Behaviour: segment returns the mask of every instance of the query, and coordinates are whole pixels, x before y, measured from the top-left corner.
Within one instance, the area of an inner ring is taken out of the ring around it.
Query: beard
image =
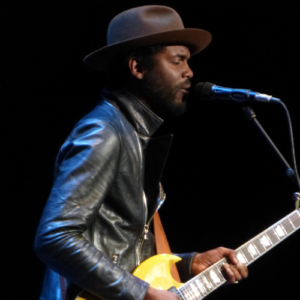
[[[183,83],[176,85],[171,82],[167,82],[166,78],[162,78],[154,69],[150,69],[145,75],[145,76],[140,83],[140,92],[142,96],[146,101],[151,110],[159,116],[164,117],[170,117],[179,116],[183,114],[186,110],[186,101],[188,97],[188,93],[183,93],[181,90],[183,86],[191,85],[189,79]],[[178,93],[182,94],[182,98],[180,101],[176,101],[179,96]]]

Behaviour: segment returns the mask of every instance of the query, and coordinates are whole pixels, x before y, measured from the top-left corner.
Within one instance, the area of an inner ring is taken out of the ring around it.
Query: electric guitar
[[[170,266],[176,262],[182,259],[178,257],[170,254],[161,254],[149,258],[143,262],[134,270],[133,275],[149,283],[153,287],[157,289],[169,290],[170,288],[175,287],[174,290],[182,300],[198,300],[202,299],[223,284],[226,280],[222,273],[222,266],[227,262],[225,257],[189,281],[183,284],[175,281],[170,274]],[[300,228],[300,209],[294,211],[281,220],[246,243],[237,249],[237,259],[247,266],[260,257],[283,240]],[[86,292],[82,292],[75,300],[92,300]]]

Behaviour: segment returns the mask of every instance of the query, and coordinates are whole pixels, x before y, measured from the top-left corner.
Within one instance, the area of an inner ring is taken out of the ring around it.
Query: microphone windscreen
[[[195,87],[195,93],[196,97],[201,99],[204,100],[210,100],[211,98],[211,92],[212,88],[215,84],[208,82],[199,82]]]

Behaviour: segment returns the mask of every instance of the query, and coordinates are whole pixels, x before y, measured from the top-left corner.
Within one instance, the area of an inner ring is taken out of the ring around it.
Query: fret
[[[210,270],[208,274],[209,274],[210,283],[211,281],[214,285],[214,286],[218,287],[218,286],[220,282],[220,280],[214,269]]]
[[[199,290],[195,284],[193,283],[190,284],[191,288],[191,289],[193,293],[194,296],[195,294],[196,299],[201,299],[202,297],[202,296]]]
[[[272,244],[270,240],[269,239],[266,234],[264,234],[260,236],[259,239],[260,242],[267,251],[270,247],[271,249]]]
[[[204,285],[201,281],[200,279],[196,280],[195,281],[195,282],[198,288],[202,294],[202,295],[206,295],[208,293]]]
[[[295,231],[295,228],[293,224],[289,218],[288,217],[286,221],[282,223],[282,227],[283,226],[285,230],[288,235]]]
[[[217,287],[217,286],[211,277],[210,273],[211,269],[210,271],[204,273],[204,276],[209,284],[211,290],[212,289],[213,289]],[[205,279],[204,280],[206,283]]]
[[[263,253],[265,253],[266,250],[265,249],[260,242],[261,241],[257,238],[256,238],[252,240],[253,244],[258,251],[261,256]]]
[[[280,239],[283,239],[287,234],[284,228],[280,223],[279,225],[278,225],[273,229],[276,231],[277,235]]]
[[[290,219],[292,222],[295,228],[298,229],[300,226],[300,218],[299,211],[295,211],[297,212],[291,216]]]
[[[193,299],[193,296],[192,295],[190,286],[186,287],[184,291],[181,293],[184,295],[185,299],[189,299],[187,300]]]
[[[276,230],[274,230],[276,229],[272,227],[271,230],[272,228],[273,232],[274,239],[275,241],[275,236],[279,242],[280,240],[280,238]]]
[[[181,300],[185,300],[186,299],[178,289],[176,289],[176,293],[179,297]]]
[[[266,234],[273,246],[280,242],[280,238],[277,232],[274,228],[271,228],[266,231]]]
[[[256,250],[258,251],[259,255],[263,255],[261,254],[265,253],[266,250],[260,242],[260,241],[257,237],[252,240],[252,244],[254,245]]]
[[[192,299],[201,299],[201,295],[198,290],[196,286],[193,284],[191,284],[190,287],[190,292],[192,296]]]
[[[289,217],[288,219],[289,221],[294,230],[296,229],[294,225],[290,219]]]
[[[198,295],[199,293],[195,285],[192,283],[190,286],[190,294],[192,299],[195,299],[193,298],[198,299],[200,298],[197,298],[197,294],[194,292],[194,288],[196,292],[197,290]]]
[[[188,300],[191,299],[192,299],[192,295],[190,290],[190,286],[188,285],[189,286],[184,286],[183,289],[178,290],[183,298]]]
[[[222,265],[218,265],[216,268],[218,275],[218,276],[220,279],[222,285],[226,280],[223,275],[221,271]]]
[[[212,290],[213,288],[213,286],[206,276],[207,272],[205,272],[202,277],[203,279],[203,281],[208,290]]]
[[[242,264],[247,264],[248,262],[245,257],[242,253],[243,252],[239,251],[236,256],[239,262],[244,263]]]
[[[241,253],[242,252],[248,263],[251,263],[253,261],[253,257],[252,257],[251,252],[250,254],[246,246],[248,245],[246,245],[240,248]]]
[[[219,282],[219,285],[223,284],[226,280],[224,276],[223,275],[221,269],[222,271],[223,266],[221,263],[220,265],[216,265],[215,270],[217,276],[218,276],[220,284]]]
[[[189,287],[188,286],[186,293],[187,291],[188,299],[192,299],[196,298],[194,294],[193,293],[192,287],[190,284]]]
[[[253,258],[254,259],[259,256],[259,253],[255,245],[256,244],[250,243],[248,244],[247,245],[247,249],[249,253],[250,253]]]

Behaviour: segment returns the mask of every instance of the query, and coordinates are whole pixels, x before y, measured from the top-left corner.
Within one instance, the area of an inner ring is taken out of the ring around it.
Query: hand
[[[159,290],[151,287],[149,286],[147,293],[145,295],[144,300],[180,300],[179,296],[176,294],[175,293],[163,290]]]
[[[191,271],[193,276],[194,276],[202,272],[207,268],[215,263],[225,257],[230,261],[230,264],[227,263],[223,265],[225,274],[224,275],[228,283],[234,283],[248,277],[248,268],[237,260],[235,251],[224,247],[220,247],[203,253],[197,253],[194,258],[192,265]]]

